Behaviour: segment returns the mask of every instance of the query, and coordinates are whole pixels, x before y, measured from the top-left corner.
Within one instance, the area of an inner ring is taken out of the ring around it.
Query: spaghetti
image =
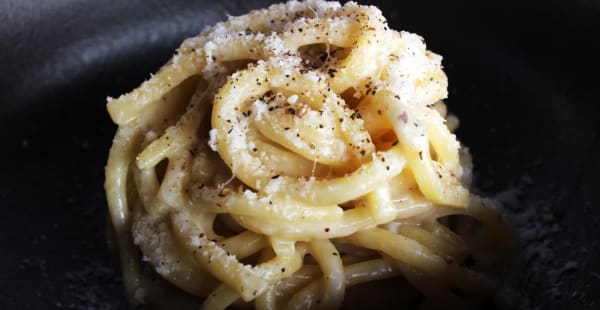
[[[108,111],[118,127],[106,168],[106,190],[112,227],[116,233],[125,286],[132,302],[149,302],[162,294],[143,274],[143,259],[164,279],[187,293],[201,297],[203,309],[224,309],[233,304],[250,304],[259,309],[340,308],[347,290],[356,285],[391,278],[405,279],[425,297],[425,304],[469,307],[506,286],[504,275],[515,268],[515,240],[489,203],[469,192],[470,162],[449,127],[455,127],[456,119],[446,115],[443,99],[447,96],[447,82],[439,56],[427,50],[421,36],[391,30],[376,7],[315,0],[280,4],[220,23],[183,42],[176,55],[157,74],[130,93],[108,101]]]

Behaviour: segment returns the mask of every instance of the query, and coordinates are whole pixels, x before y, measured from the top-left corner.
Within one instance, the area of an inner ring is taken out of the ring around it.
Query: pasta
[[[451,130],[458,122],[446,112],[447,80],[441,65],[441,57],[427,50],[421,36],[391,30],[377,7],[315,0],[279,4],[222,22],[183,42],[173,59],[134,91],[108,101],[108,111],[118,127],[106,168],[106,191],[112,228],[115,232],[125,285],[131,303],[167,303],[167,282],[201,300],[203,310],[248,305],[260,309],[342,308],[347,290],[387,279],[402,279],[418,290],[425,306],[448,305],[458,307],[476,306],[508,286],[517,264],[516,239],[489,202],[469,192],[470,160]],[[149,266],[166,282],[148,277],[144,269]]]

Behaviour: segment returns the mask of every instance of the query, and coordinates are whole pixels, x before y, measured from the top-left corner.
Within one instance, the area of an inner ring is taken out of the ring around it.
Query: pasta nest
[[[106,188],[112,224],[117,234],[126,287],[132,299],[143,302],[159,296],[142,275],[137,249],[162,278],[189,293],[203,297],[204,309],[225,308],[240,299],[262,309],[297,308],[335,308],[341,306],[347,288],[361,283],[402,276],[430,300],[461,308],[470,303],[450,289],[477,295],[492,295],[505,285],[500,276],[514,267],[515,239],[489,203],[469,192],[470,158],[451,131],[457,119],[447,114],[442,100],[447,96],[447,79],[441,66],[441,57],[427,50],[423,39],[415,34],[390,30],[379,8],[348,3],[343,6],[335,2],[310,1],[279,4],[222,22],[185,41],[170,61],[134,91],[109,101],[108,110],[118,129],[106,169]],[[451,225],[457,215],[469,217]],[[465,261],[477,261],[473,267]]]

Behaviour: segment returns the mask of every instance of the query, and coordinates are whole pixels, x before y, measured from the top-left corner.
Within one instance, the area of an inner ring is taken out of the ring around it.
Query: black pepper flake
[[[282,267],[281,270],[282,273],[284,273],[286,269],[284,268],[286,267]]]
[[[295,115],[296,113],[295,109],[291,108],[288,108],[287,111],[288,114]]]
[[[409,122],[408,121],[408,116],[406,112],[404,112],[397,117],[405,123]]]
[[[329,68],[327,72],[332,79],[335,75],[336,72],[337,74],[337,70],[333,69],[334,68]]]
[[[422,161],[423,160],[422,151],[419,151],[419,157]]]
[[[325,52],[321,52],[323,53],[320,53],[319,57],[320,61],[325,62],[328,57],[328,54]]]
[[[276,179],[280,177],[280,175],[275,175],[270,178],[272,179]]]
[[[325,228],[324,230],[325,232],[329,232],[330,230],[330,228]]]
[[[337,252],[333,252],[332,255],[334,256],[338,256],[338,253]]]
[[[252,150],[253,152],[257,152],[258,150],[255,146]]]
[[[366,153],[366,151],[365,150],[361,150],[360,153],[363,157]]]

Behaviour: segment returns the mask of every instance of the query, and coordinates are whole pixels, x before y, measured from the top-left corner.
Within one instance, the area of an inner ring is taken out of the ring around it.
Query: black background
[[[267,1],[130,1],[121,4],[106,0],[90,1],[0,0],[0,161],[0,309],[92,308],[103,309],[124,308],[124,296],[105,242],[106,201],[103,192],[103,168],[115,128],[105,110],[105,98],[131,90],[166,62],[183,38],[196,34],[206,25],[266,5]],[[600,249],[595,240],[600,236],[599,163],[600,153],[598,92],[599,74],[600,2],[591,0],[559,1],[426,1],[375,1],[394,28],[418,33],[426,38],[429,48],[442,55],[450,83],[449,108],[462,120],[458,135],[474,154],[478,189],[489,195],[527,182],[521,201],[524,208],[548,204],[561,229],[553,235],[550,246],[557,255],[557,264],[575,260],[577,266],[561,278],[559,297],[550,297],[546,288],[526,286],[531,300],[527,307],[584,309],[600,307]]]

